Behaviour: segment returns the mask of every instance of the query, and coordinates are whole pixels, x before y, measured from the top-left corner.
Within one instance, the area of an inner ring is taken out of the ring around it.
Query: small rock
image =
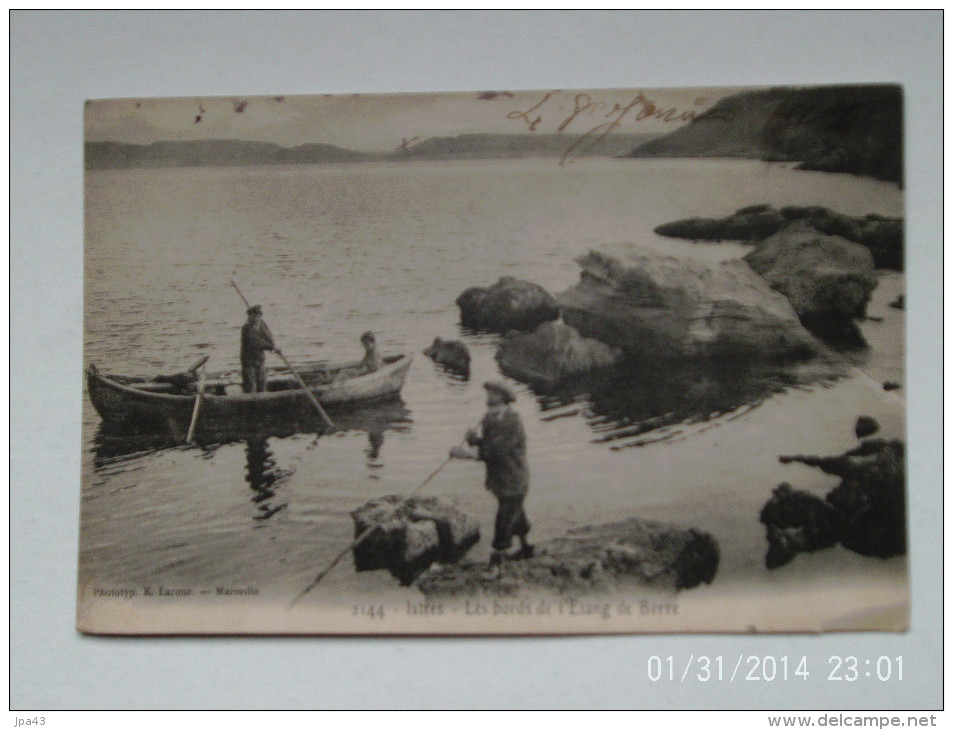
[[[872,435],[879,431],[880,426],[876,419],[870,416],[864,415],[860,415],[855,424],[855,434],[859,440]]]
[[[434,497],[413,497],[406,499],[398,495],[389,495],[367,503],[352,513],[357,538],[370,530],[374,531],[353,550],[356,571],[387,569],[404,585],[409,585],[434,562],[452,563],[458,561],[480,539],[479,524],[474,520],[454,507]]]
[[[806,491],[794,490],[790,484],[783,483],[774,489],[771,499],[762,508],[759,519],[765,526],[769,548],[765,560],[767,568],[772,569],[788,563],[798,552],[809,552],[833,546],[837,541],[836,520],[833,507],[826,501]]]
[[[470,366],[470,354],[465,344],[455,340],[444,340],[437,336],[431,345],[422,352],[427,356],[431,358],[436,364],[441,365],[448,370],[465,376],[469,376]]]

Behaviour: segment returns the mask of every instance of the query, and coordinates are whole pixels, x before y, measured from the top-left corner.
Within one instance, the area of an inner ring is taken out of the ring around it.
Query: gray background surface
[[[101,12],[13,12],[11,16],[11,322],[10,657],[11,709],[26,711],[61,709],[322,709],[327,708],[936,709],[941,706],[942,643],[941,303],[942,291],[942,13],[934,12],[331,12]],[[591,638],[409,639],[238,638],[116,639],[80,636],[74,629],[79,492],[82,314],[82,109],[85,98],[117,97],[792,84],[895,82],[904,84],[907,116],[908,370],[912,624],[909,633],[808,636],[632,636]],[[733,665],[739,654],[809,657],[810,678],[775,682],[650,682],[645,672],[649,655],[672,656],[683,666],[691,655],[722,656]],[[830,655],[869,657],[904,655],[904,681],[827,682]]]

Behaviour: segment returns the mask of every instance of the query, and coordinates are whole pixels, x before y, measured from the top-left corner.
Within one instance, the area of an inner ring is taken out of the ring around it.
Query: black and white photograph
[[[225,722],[335,725],[330,711],[623,710],[668,723],[704,710],[738,727],[934,726],[944,705],[943,10],[763,10],[719,10],[293,10],[12,10],[9,14],[9,714],[15,728],[81,723],[207,725],[209,712],[230,712]]]
[[[903,92],[896,84],[735,88],[570,90],[90,100],[85,106],[84,385],[77,628],[90,633],[546,634],[570,633],[902,631],[909,623],[905,458]]]

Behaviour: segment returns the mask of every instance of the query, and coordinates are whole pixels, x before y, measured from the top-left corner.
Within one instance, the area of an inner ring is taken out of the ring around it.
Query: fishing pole
[[[326,412],[298,372],[294,368],[279,348],[275,347],[274,349],[290,371],[297,380],[305,394],[318,411],[329,427],[333,430],[337,428]],[[251,304],[238,287],[234,280],[230,280],[230,282],[245,304],[246,308],[250,308]]]
[[[332,561],[321,571],[317,575],[314,580],[295,597],[289,605],[289,609],[309,592],[350,552],[360,545],[379,529],[383,519],[376,524],[366,529],[344,549],[336,555]],[[418,485],[406,496],[397,503],[386,516],[385,520],[397,514],[399,510],[421,491],[446,465],[455,458],[451,453],[431,474]],[[466,438],[460,445],[466,444]]]

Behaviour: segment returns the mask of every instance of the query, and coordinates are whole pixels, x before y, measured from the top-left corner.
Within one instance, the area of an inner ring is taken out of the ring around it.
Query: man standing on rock
[[[504,558],[531,558],[535,548],[526,540],[530,527],[523,506],[529,484],[529,471],[527,462],[525,433],[519,415],[510,406],[516,399],[511,390],[501,383],[488,382],[483,385],[487,392],[487,411],[482,420],[479,431],[471,429],[466,434],[467,443],[478,448],[478,457],[486,466],[486,487],[499,500],[490,562],[491,568],[499,568]],[[471,454],[463,447],[458,446],[451,450],[451,457],[466,458]],[[521,548],[514,552],[508,552],[515,534],[520,540]]]

